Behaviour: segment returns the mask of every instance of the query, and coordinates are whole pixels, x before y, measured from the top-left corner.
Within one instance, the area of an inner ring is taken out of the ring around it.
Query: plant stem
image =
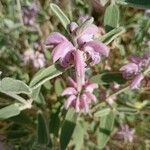
[[[20,0],[16,0],[18,13],[20,22],[23,26],[24,25],[22,16],[21,5]]]

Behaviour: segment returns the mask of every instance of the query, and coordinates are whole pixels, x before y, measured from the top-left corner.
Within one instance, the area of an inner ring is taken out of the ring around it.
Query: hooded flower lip
[[[48,46],[56,46],[61,43],[66,41],[67,42],[68,41],[69,42],[67,38],[58,32],[52,32],[48,37],[45,42],[45,45]]]
[[[93,93],[94,89],[98,88],[98,85],[94,83],[90,83],[89,81],[86,81],[84,85],[82,85],[82,88],[80,92],[78,91],[77,87],[77,83],[71,78],[69,78],[69,84],[70,86],[68,87],[63,91],[62,96],[66,96],[68,97],[65,102],[65,108],[68,109],[70,107],[72,107],[76,109],[76,112],[80,112],[78,111],[83,110],[85,112],[89,112],[89,106],[93,100],[95,103],[96,99],[95,95],[93,95]]]

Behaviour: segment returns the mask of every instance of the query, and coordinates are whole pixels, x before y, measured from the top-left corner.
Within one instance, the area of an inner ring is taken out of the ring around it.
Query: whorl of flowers
[[[81,25],[76,24],[78,23],[72,22],[68,25],[68,29],[70,33],[70,39],[67,38],[63,35],[57,32],[53,32],[50,34],[45,42],[46,46],[53,48],[52,54],[52,58],[53,62],[59,61],[60,65],[64,67],[67,67],[71,65],[74,67],[76,73],[75,74],[75,80],[69,77],[69,87],[68,87],[63,91],[62,96],[67,96],[67,99],[65,103],[65,107],[67,110],[70,106],[76,109],[76,112],[82,111],[87,112],[89,111],[89,105],[90,105],[92,101],[96,101],[96,98],[93,92],[96,87],[97,89],[99,85],[90,83],[86,78],[85,80],[85,68],[88,64],[89,61],[91,65],[97,64],[99,63],[102,57],[107,57],[109,53],[109,48],[104,44],[95,40],[94,39],[94,35],[95,37],[98,32],[98,28],[97,26],[93,24],[93,19],[91,18],[85,17],[81,17],[80,20]]]
[[[135,89],[139,88],[141,82],[144,78],[148,70],[146,69],[149,69],[150,61],[150,50],[146,52],[142,57],[134,55],[129,56],[129,58],[128,58],[131,63],[129,63],[120,68],[120,71],[124,74],[122,75],[126,78],[132,77],[133,78],[130,85],[131,89]]]

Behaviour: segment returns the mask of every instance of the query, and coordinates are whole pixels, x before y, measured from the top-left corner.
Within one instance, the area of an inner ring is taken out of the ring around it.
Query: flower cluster
[[[37,51],[29,50],[28,50],[24,52],[23,56],[23,60],[25,64],[27,64],[31,62],[35,68],[41,68],[45,66],[45,58],[43,54]]]
[[[129,126],[127,125],[122,125],[118,131],[117,133],[118,137],[118,138],[123,139],[125,140],[123,141],[129,142],[127,141],[132,142],[134,138],[134,136],[135,130],[133,129],[129,129]]]
[[[85,79],[85,68],[88,64],[89,61],[91,65],[98,64],[103,56],[107,57],[109,53],[109,48],[104,44],[95,40],[94,39],[94,35],[95,37],[98,32],[98,28],[97,26],[93,24],[93,19],[91,18],[85,17],[81,17],[80,20],[80,25],[74,22],[72,22],[68,25],[68,29],[70,33],[70,39],[68,39],[64,36],[61,34],[57,32],[52,32],[48,37],[45,43],[47,47],[53,48],[52,55],[53,63],[54,63],[59,60],[60,65],[64,67],[67,67],[71,65],[74,66],[75,70],[75,75],[76,79],[74,81],[73,79],[69,77],[69,82],[70,86],[66,88],[62,94],[62,96],[66,96],[68,97],[65,103],[66,110],[70,107],[74,107],[78,113],[81,110],[85,112],[89,112],[89,105],[92,101],[96,101],[96,97],[93,94],[93,89],[98,88],[97,84],[93,84],[89,82],[89,81]]]
[[[35,18],[37,14],[37,11],[38,13],[37,7],[35,3],[33,3],[29,6],[24,6],[22,10],[23,21],[25,25],[27,25],[32,26],[35,22]]]
[[[131,89],[135,89],[139,88],[141,82],[144,78],[145,74],[145,71],[149,68],[150,62],[150,50],[146,52],[142,57],[134,55],[129,56],[129,61],[132,63],[129,63],[120,68],[120,70],[123,74],[124,77],[127,78],[132,76],[133,78],[133,79],[130,85]]]

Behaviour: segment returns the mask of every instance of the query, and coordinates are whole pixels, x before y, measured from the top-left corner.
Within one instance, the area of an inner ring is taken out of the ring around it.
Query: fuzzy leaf
[[[70,141],[76,125],[76,120],[77,118],[74,110],[70,109],[71,110],[67,110],[69,111],[67,112],[65,120],[62,127],[60,138],[60,148],[61,150],[65,150]]]
[[[115,39],[120,35],[125,32],[125,29],[123,27],[119,27],[117,28],[116,28],[110,31],[104,35],[97,39],[98,40],[106,44],[107,45]]]
[[[46,120],[45,119],[42,113],[43,112],[38,112],[38,117],[37,132],[37,145],[43,145],[47,146],[49,144],[50,140],[49,133]]]
[[[7,92],[11,92],[16,94],[20,94],[22,93],[26,94],[30,94],[31,92],[30,88],[23,82],[22,81],[7,77],[5,78],[3,78],[0,82],[0,91],[7,93]]]
[[[70,20],[69,19],[63,12],[56,4],[51,3],[50,6],[50,7],[52,11],[57,17],[60,21],[61,22],[65,29],[67,29],[68,24],[70,24]]]
[[[30,83],[30,87],[33,89],[35,89],[43,84],[47,81],[52,79],[58,76],[64,72],[65,70],[61,67],[58,65],[52,65],[47,68],[43,69],[36,74],[35,75],[31,81]]]
[[[15,104],[12,104],[3,108],[0,109],[0,121],[1,119],[5,119],[18,115],[19,114],[21,110],[20,111],[19,106],[16,102]]]

